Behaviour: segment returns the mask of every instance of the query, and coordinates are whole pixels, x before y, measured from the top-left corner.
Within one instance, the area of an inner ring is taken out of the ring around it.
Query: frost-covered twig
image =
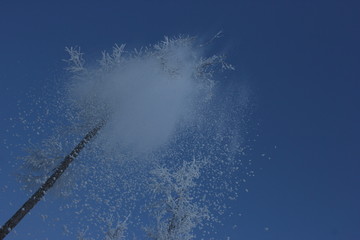
[[[111,220],[108,224],[108,228],[109,228],[107,232],[104,240],[120,240],[125,239],[125,233],[127,229],[127,221],[130,215],[126,217],[125,220],[121,221],[117,221],[115,226],[112,226],[112,222]]]
[[[99,61],[100,66],[105,70],[109,70],[121,62],[122,55],[124,51],[124,49],[126,45],[124,44],[118,45],[116,43],[111,54],[105,51],[102,52],[102,57]]]
[[[65,68],[70,72],[77,73],[85,70],[84,65],[85,62],[83,58],[83,54],[80,49],[80,47],[66,47],[65,50],[70,56],[71,57],[67,60],[64,60],[69,63],[69,67]]]

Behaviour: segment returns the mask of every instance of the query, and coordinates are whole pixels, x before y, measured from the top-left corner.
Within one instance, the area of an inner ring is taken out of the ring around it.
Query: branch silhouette
[[[104,121],[91,130],[87,134],[70,153],[64,159],[58,166],[54,171],[54,172],[46,181],[18,210],[0,229],[0,240],[4,239],[11,230],[17,226],[17,225],[25,216],[41,199],[50,188],[51,188],[64,172],[75,158],[78,156],[81,151],[98,132],[104,125]]]

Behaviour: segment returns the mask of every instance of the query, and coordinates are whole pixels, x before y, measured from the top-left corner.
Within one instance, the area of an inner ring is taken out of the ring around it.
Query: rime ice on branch
[[[191,162],[186,162],[185,160],[180,168],[172,172],[168,169],[164,167],[159,167],[152,171],[152,181],[150,188],[156,200],[151,206],[150,210],[153,214],[156,220],[156,226],[147,229],[148,235],[155,240],[189,240],[194,238],[193,230],[197,226],[204,220],[210,218],[206,206],[202,206],[194,201],[193,189],[196,185],[196,181],[200,176],[200,168],[204,163],[197,162],[194,160]]]

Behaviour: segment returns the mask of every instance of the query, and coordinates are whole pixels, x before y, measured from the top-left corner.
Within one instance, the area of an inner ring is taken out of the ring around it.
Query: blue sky
[[[249,156],[253,159],[256,176],[247,181],[248,192],[241,192],[233,208],[237,209],[243,216],[228,218],[219,230],[224,233],[222,238],[258,240],[307,239],[360,239],[360,180],[359,145],[360,123],[359,103],[360,75],[359,71],[360,41],[360,4],[355,1],[117,1],[39,1],[35,2],[2,0],[0,4],[0,66],[1,141],[20,129],[12,129],[8,119],[18,114],[17,100],[28,102],[26,93],[32,91],[36,96],[44,85],[64,76],[65,46],[80,46],[90,59],[104,49],[111,49],[114,43],[126,43],[129,49],[160,41],[164,35],[175,36],[182,34],[194,35],[206,40],[222,29],[223,37],[216,42],[213,51],[226,54],[229,62],[237,68],[229,77],[247,82],[252,92],[252,114],[249,127],[251,133],[248,137],[253,149]],[[4,183],[17,191],[5,190],[0,195],[0,219],[3,223],[11,213],[25,200],[25,193],[18,190],[19,186],[15,181],[16,168],[8,164],[15,162],[19,149],[6,150],[3,146],[0,150],[0,188]],[[33,232],[31,214],[16,231]],[[48,233],[39,233],[38,240],[53,234],[59,234],[52,228]],[[11,234],[8,239],[23,239]]]

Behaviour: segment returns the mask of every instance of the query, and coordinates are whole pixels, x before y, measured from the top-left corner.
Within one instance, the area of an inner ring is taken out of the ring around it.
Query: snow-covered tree
[[[89,159],[77,165],[76,180],[69,184],[78,192],[87,191],[91,193],[77,198],[75,206],[81,208],[82,202],[95,202],[111,209],[110,213],[102,211],[100,221],[104,221],[104,215],[112,214],[121,207],[123,202],[135,202],[146,194],[141,194],[149,188],[154,201],[148,208],[156,220],[156,224],[147,228],[146,232],[150,238],[158,240],[187,240],[195,237],[194,231],[210,214],[207,208],[196,194],[196,182],[200,176],[200,170],[203,165],[203,161],[178,161],[183,152],[175,152],[181,148],[186,150],[191,145],[196,156],[201,156],[207,147],[212,154],[218,154],[206,140],[207,133],[201,132],[203,128],[210,132],[222,121],[214,117],[208,125],[203,124],[206,115],[202,111],[208,110],[214,94],[214,74],[219,70],[234,69],[224,61],[224,56],[214,55],[209,57],[204,55],[204,44],[198,44],[195,38],[182,36],[175,38],[167,38],[156,44],[144,47],[139,50],[125,51],[125,45],[115,45],[111,52],[103,52],[98,64],[86,64],[83,53],[77,48],[71,47],[66,49],[70,56],[68,70],[71,76],[65,85],[62,103],[67,106],[53,109],[67,109],[59,114],[66,123],[67,127],[73,129],[71,139],[78,139],[86,135],[68,156],[56,167],[59,162],[59,152],[63,153],[62,141],[67,142],[63,135],[52,136],[47,139],[56,139],[56,143],[51,141],[29,152],[29,156],[25,158],[27,166],[46,175],[36,174],[29,181],[42,186],[15,214],[15,220],[11,219],[0,230],[0,236],[5,235],[12,229],[55,183],[86,144],[97,134],[96,141],[92,142],[93,148],[87,150]],[[181,165],[177,168],[169,168],[164,165],[158,166],[151,173],[151,184],[147,186],[148,169],[154,169],[153,164],[161,162],[162,157],[171,152],[174,160]],[[123,239],[127,221],[111,226],[106,234],[105,240]],[[180,134],[192,131],[191,137],[197,144],[176,144],[174,139],[190,139]],[[94,220],[101,209],[86,203]],[[214,159],[228,157],[223,155]],[[86,238],[81,235],[79,239]],[[146,173],[140,172],[146,169]]]
[[[152,176],[150,187],[154,198],[154,202],[150,207],[150,211],[154,216],[156,220],[156,226],[145,228],[150,238],[156,240],[187,240],[195,238],[193,231],[205,219],[210,218],[206,206],[202,206],[194,197],[194,189],[196,186],[196,181],[200,176],[200,169],[201,163],[194,160],[190,162],[184,161],[181,167],[172,171],[165,167],[159,167],[151,172]]]

